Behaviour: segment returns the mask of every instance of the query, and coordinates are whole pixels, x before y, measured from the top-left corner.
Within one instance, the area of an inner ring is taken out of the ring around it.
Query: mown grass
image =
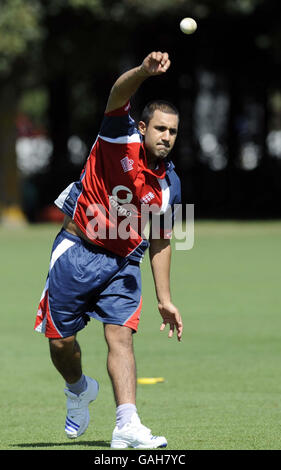
[[[165,378],[165,383],[138,386],[138,410],[144,424],[152,429],[154,434],[163,434],[168,438],[168,449],[205,450],[281,449],[280,426],[281,409],[280,392],[281,363],[280,358],[281,303],[280,296],[281,222],[235,222],[197,221],[195,225],[195,245],[190,251],[174,251],[171,272],[173,300],[182,313],[185,329],[182,343],[167,338],[168,331],[160,332],[160,318],[157,307],[148,257],[143,262],[142,271],[144,304],[139,332],[134,338],[138,376],[160,376]],[[46,338],[32,331],[37,307],[45,281],[53,238],[60,227],[53,225],[37,225],[16,229],[0,228],[1,326],[1,415],[0,448],[11,450],[80,450],[109,449],[112,430],[115,424],[115,409],[111,387],[106,368],[106,348],[101,324],[93,320],[78,336],[83,352],[84,372],[100,380],[100,397],[91,407],[91,423],[87,432],[76,441],[68,441],[64,435],[65,399],[63,392],[64,383],[50,362]]]

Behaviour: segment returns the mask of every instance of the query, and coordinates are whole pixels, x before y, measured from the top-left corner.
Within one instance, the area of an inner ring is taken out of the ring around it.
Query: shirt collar
[[[156,177],[162,179],[165,177],[167,168],[167,163],[171,163],[164,161],[167,159],[161,160],[160,159],[156,168],[152,170],[147,167],[147,160],[146,151],[144,145],[142,144],[140,152],[141,152],[141,159],[143,163],[142,171],[144,171],[151,174]]]

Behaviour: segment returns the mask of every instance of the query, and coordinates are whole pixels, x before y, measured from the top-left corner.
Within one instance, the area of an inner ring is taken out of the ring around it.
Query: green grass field
[[[144,424],[152,429],[154,434],[164,434],[168,440],[168,450],[217,449],[281,449],[281,363],[280,359],[281,303],[280,297],[281,222],[210,222],[198,221],[195,225],[195,244],[191,251],[173,251],[172,284],[173,300],[182,313],[185,327],[182,343],[167,338],[168,331],[159,332],[161,321],[155,298],[152,278],[147,255],[142,266],[144,303],[139,333],[134,337],[138,371],[138,376],[160,376],[165,378],[164,384],[138,385],[138,410]],[[90,408],[91,422],[87,432],[73,443],[64,436],[65,402],[64,383],[50,362],[47,341],[44,336],[32,331],[38,303],[45,281],[52,242],[59,226],[39,225],[16,229],[0,228],[1,324],[1,414],[0,449],[17,450],[80,450],[109,449],[112,430],[115,424],[115,409],[111,386],[106,370],[106,348],[101,324],[93,320],[78,336],[83,352],[84,371],[100,381],[100,393],[97,401]]]

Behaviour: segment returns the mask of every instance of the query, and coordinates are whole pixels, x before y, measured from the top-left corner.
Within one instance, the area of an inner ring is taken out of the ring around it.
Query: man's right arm
[[[140,66],[131,69],[120,76],[114,84],[110,93],[105,112],[109,113],[124,106],[136,92],[140,86],[148,77],[160,75],[166,72],[170,65],[169,55],[165,52],[152,52],[145,58]]]

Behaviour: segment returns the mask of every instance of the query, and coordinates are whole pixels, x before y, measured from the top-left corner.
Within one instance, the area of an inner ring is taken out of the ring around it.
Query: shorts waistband
[[[60,232],[58,233],[60,234],[66,238],[79,244],[83,245],[92,250],[96,252],[104,253],[108,253],[108,251],[99,246],[86,241],[86,240],[82,238],[67,231],[66,229],[62,228]]]
[[[100,246],[95,244],[91,243],[84,239],[67,231],[66,229],[62,228],[59,233],[58,235],[61,235],[66,238],[74,242],[84,246],[92,252],[104,254],[111,257],[122,260],[126,261],[126,258],[125,258],[107,250]]]
[[[139,246],[131,253],[127,257],[123,257],[117,254],[103,248],[98,245],[91,243],[84,239],[67,231],[66,229],[62,228],[58,234],[74,242],[84,246],[91,251],[97,253],[106,254],[107,256],[111,256],[121,260],[126,260],[130,262],[135,262],[139,263],[142,259],[144,253],[149,245],[149,243],[144,239]]]
[[[59,233],[58,235],[61,235],[68,239],[77,243],[83,244],[82,243],[84,240],[78,236],[71,233],[66,230],[67,229],[62,228]],[[89,246],[89,243],[88,244]]]

